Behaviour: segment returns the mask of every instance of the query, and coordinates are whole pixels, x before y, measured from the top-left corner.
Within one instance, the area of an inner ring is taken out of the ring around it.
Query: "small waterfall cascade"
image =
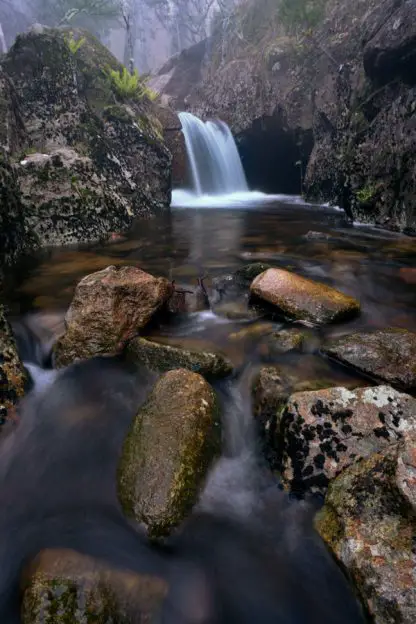
[[[235,141],[227,124],[219,120],[204,122],[197,117],[187,112],[180,112],[179,116],[182,126],[191,172],[193,187],[192,191],[198,196],[209,195],[220,195],[248,191],[247,183]]]

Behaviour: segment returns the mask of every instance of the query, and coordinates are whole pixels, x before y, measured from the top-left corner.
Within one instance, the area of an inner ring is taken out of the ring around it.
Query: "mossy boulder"
[[[25,370],[18,354],[14,337],[10,326],[5,316],[3,307],[0,303],[0,425],[13,418],[13,408],[17,401],[25,394],[26,376]]]
[[[286,317],[318,323],[332,323],[356,316],[360,310],[360,305],[357,300],[324,284],[313,281],[282,269],[268,269],[253,280],[250,289],[252,295],[274,306]]]
[[[152,317],[168,299],[172,291],[171,283],[166,278],[157,278],[135,267],[129,266],[119,267],[111,266],[82,278],[76,287],[74,296],[65,318],[66,332],[59,338],[54,347],[55,363],[57,367],[65,366],[77,359],[84,359],[102,354],[115,354],[121,351],[127,341],[149,322]]]
[[[197,499],[198,491],[214,456],[218,453],[220,440],[217,403],[214,391],[200,375],[183,369],[166,372],[156,384],[146,403],[140,410],[135,419],[125,442],[119,472],[119,495],[125,513],[146,525],[150,536],[156,537],[166,534],[183,520]]]
[[[281,419],[278,434],[280,446],[283,450],[282,463],[282,478],[287,487],[296,492],[302,494],[308,491],[325,494],[329,484],[341,471],[360,459],[387,448],[416,434],[416,399],[387,386],[378,386],[357,389],[352,391],[342,387],[336,387],[323,390],[295,393],[290,396],[284,413]]]
[[[41,552],[31,564],[26,572],[25,587],[22,606],[22,624],[71,624],[78,622],[108,624],[140,624],[153,621],[158,614],[167,591],[167,586],[163,579],[153,576],[141,575],[113,569],[91,558],[69,550],[47,550]]]
[[[374,454],[345,469],[330,485],[324,507],[316,519],[316,526],[321,535],[341,562],[347,567],[369,612],[378,624],[413,624],[416,620],[415,582],[414,578],[416,565],[414,542],[416,531],[416,510],[403,493],[402,465],[408,462],[406,455],[399,444]],[[413,474],[411,486],[414,502],[416,486],[414,475],[416,464],[414,451],[416,441],[414,437],[412,442],[413,454],[412,466],[409,466],[409,475]]]
[[[0,283],[2,270],[15,262],[22,253],[37,245],[33,233],[28,233],[25,223],[23,205],[17,178],[11,160],[11,155],[20,151],[27,140],[25,127],[22,119],[20,107],[14,87],[10,79],[0,67]]]
[[[335,339],[323,346],[322,351],[329,356],[366,374],[404,390],[414,390],[416,386],[416,333],[400,328],[387,328],[381,330],[366,332],[357,332]]]
[[[171,157],[164,143],[155,106],[146,95],[124,98],[115,89],[109,71],[121,71],[122,67],[107,49],[92,35],[86,31],[40,27],[20,36],[3,60],[3,71],[14,84],[27,136],[23,147],[11,151],[20,185],[28,225],[37,235],[42,245],[49,245],[91,241],[128,228],[135,216],[150,217],[168,208],[170,203],[170,179]],[[71,50],[70,41],[83,41],[75,53]]]
[[[211,378],[220,378],[229,375],[233,369],[231,362],[224,356],[220,353],[191,350],[172,346],[148,340],[142,337],[132,338],[127,347],[127,352],[130,358],[135,362],[141,363],[151,370],[164,372],[175,369],[186,369],[198,373],[204,377]]]

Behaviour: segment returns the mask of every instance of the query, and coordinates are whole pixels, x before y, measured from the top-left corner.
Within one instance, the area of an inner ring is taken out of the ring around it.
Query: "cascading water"
[[[193,187],[193,191],[199,196],[204,195],[216,195],[237,192],[247,192],[248,188],[244,172],[234,139],[228,126],[222,121],[212,121],[204,122],[190,113],[182,112],[179,116],[182,126],[190,165]]]
[[[193,114],[182,111],[179,115],[184,136],[190,171],[190,187],[186,189],[175,189],[172,193],[172,206],[181,207],[211,207],[254,206],[260,203],[277,200],[287,197],[267,195],[261,192],[249,190],[244,171],[235,141],[227,124],[220,120],[204,122]]]

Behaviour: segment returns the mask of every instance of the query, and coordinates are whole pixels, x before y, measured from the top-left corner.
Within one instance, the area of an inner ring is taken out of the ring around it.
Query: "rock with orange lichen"
[[[374,454],[347,468],[330,485],[323,510],[317,515],[316,524],[319,532],[338,558],[348,569],[363,600],[377,624],[414,624],[416,620],[416,554],[414,546],[416,531],[416,510],[414,506],[416,495],[416,480],[414,476],[416,469],[415,436],[409,446],[404,448],[398,445]]]
[[[13,407],[17,402],[19,398],[23,396],[25,391],[26,375],[23,365],[18,355],[16,345],[11,328],[5,316],[3,307],[0,304],[0,425],[13,417]]]
[[[317,323],[328,323],[337,322],[357,315],[360,310],[360,303],[355,299],[324,284],[313,281],[282,269],[271,268],[260,274],[253,280],[250,289],[252,295],[274,306],[286,317]]]
[[[25,572],[22,611],[22,624],[72,624],[78,622],[108,624],[147,624],[153,621],[158,613],[167,591],[167,586],[164,580],[155,576],[141,575],[113,569],[91,558],[70,550],[47,550],[40,553]]]
[[[77,284],[73,300],[65,318],[66,332],[55,344],[55,362],[58,367],[67,365],[77,359],[84,359],[98,355],[118,353],[127,341],[149,322],[153,315],[166,303],[172,292],[172,286],[168,280],[161,277],[157,278],[133,266],[116,267],[111,266],[87,276]]]

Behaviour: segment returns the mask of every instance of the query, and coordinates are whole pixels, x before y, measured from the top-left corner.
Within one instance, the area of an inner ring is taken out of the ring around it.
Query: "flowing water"
[[[178,287],[194,290],[199,276],[206,274],[205,284],[209,293],[214,278],[229,273],[250,262],[260,261],[291,270],[305,276],[330,285],[361,300],[362,314],[353,321],[320,329],[310,329],[309,347],[300,355],[283,356],[278,362],[300,383],[311,379],[332,380],[351,386],[367,382],[349,370],[336,366],[319,355],[319,344],[329,334],[352,331],[357,328],[382,328],[390,325],[416,330],[414,272],[415,240],[367,227],[351,227],[342,212],[326,207],[306,205],[287,198],[279,201],[255,203],[232,209],[176,209],[153,220],[137,222],[126,237],[106,244],[44,251],[20,268],[13,279],[13,288],[9,294],[9,306],[13,314],[19,315],[31,310],[54,310],[68,308],[76,283],[85,275],[111,265],[134,265],[156,275],[162,275],[175,280]],[[262,359],[261,334],[284,325],[264,318],[249,326],[252,331],[240,332],[248,326],[242,321],[235,321],[208,311],[183,316],[179,321],[150,328],[149,332],[155,339],[180,345],[219,349],[227,354],[236,366]],[[305,238],[309,231],[319,232],[328,239]]]

